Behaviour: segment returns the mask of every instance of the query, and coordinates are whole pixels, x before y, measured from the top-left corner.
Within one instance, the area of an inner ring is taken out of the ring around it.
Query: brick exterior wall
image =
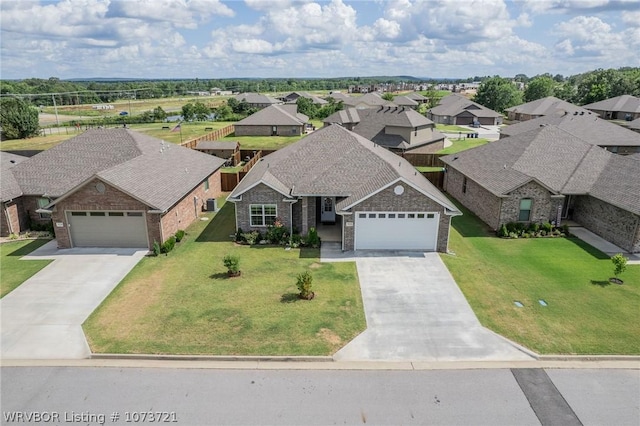
[[[200,213],[206,209],[206,200],[209,198],[216,198],[220,197],[222,193],[221,186],[220,170],[218,170],[208,177],[209,185],[209,189],[205,190],[204,181],[199,184],[188,194],[184,197],[166,213],[161,217],[161,234],[158,242],[163,242],[173,235],[180,229],[184,230],[199,217]],[[194,197],[198,198],[194,204]]]
[[[349,251],[354,249],[355,220],[354,216],[357,212],[368,211],[392,211],[438,212],[440,215],[437,246],[437,251],[447,253],[450,222],[450,216],[446,215],[444,207],[419,192],[408,185],[403,183],[399,183],[406,189],[402,195],[395,195],[394,190],[396,185],[392,185],[358,204],[352,207],[351,210],[354,214],[344,216],[343,234],[344,242],[344,249]],[[347,226],[349,222],[353,223],[353,226]]]
[[[43,197],[35,196],[21,196],[22,203],[22,207],[26,220],[33,222],[31,223],[45,224],[50,222],[52,220],[49,218],[41,218],[39,213],[35,210],[39,209],[38,200]]]
[[[529,222],[539,223],[556,220],[558,208],[562,208],[564,200],[564,196],[552,197],[548,190],[537,183],[532,181],[520,187],[508,194],[508,197],[502,199],[502,204],[499,225],[511,222],[518,222],[520,202],[521,199],[528,198],[532,200],[532,208]]]
[[[291,202],[284,202],[284,195],[263,184],[259,184],[248,191],[242,194],[242,200],[234,203],[235,205],[237,226],[246,232],[257,230],[264,234],[267,228],[266,226],[252,227],[250,220],[250,204],[276,204],[276,213],[285,227],[290,229],[292,222],[290,207]]]
[[[22,199],[18,199],[10,202],[4,203],[3,202],[0,208],[0,236],[5,237],[9,236],[12,233],[18,234],[21,232],[26,231],[27,218],[22,206]]]
[[[239,125],[235,124],[235,136],[272,136],[272,126],[270,125],[263,126],[255,125]],[[285,126],[277,126],[276,133],[277,136],[299,136],[303,134],[304,126],[301,125],[297,126],[287,125]],[[291,132],[293,128],[295,128],[295,132]]]
[[[500,211],[502,200],[487,190],[471,179],[467,179],[466,192],[463,192],[463,185],[464,175],[452,167],[448,166],[445,175],[444,190],[475,214],[491,228],[495,230],[499,227]]]
[[[573,220],[574,220],[601,237],[626,250],[635,253],[640,252],[640,218],[639,216],[590,196],[576,196],[573,205],[574,209]]]

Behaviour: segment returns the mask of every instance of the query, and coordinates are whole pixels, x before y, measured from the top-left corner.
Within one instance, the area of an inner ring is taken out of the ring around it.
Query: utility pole
[[[59,122],[58,112],[54,94],[52,94],[52,97],[55,114],[56,118],[56,123],[58,127],[60,123]]]

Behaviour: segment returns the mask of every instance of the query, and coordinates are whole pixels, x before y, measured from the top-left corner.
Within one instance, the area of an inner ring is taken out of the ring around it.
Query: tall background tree
[[[513,83],[510,79],[495,76],[482,82],[479,87],[475,96],[474,101],[492,110],[503,113],[505,109],[522,103],[523,98],[522,93]]]
[[[534,77],[527,85],[524,92],[524,102],[530,102],[539,99],[554,95],[554,90],[557,83],[549,76],[542,76]]]
[[[0,125],[5,138],[8,139],[21,139],[39,135],[39,121],[37,109],[21,99],[9,97],[4,97],[0,99]]]

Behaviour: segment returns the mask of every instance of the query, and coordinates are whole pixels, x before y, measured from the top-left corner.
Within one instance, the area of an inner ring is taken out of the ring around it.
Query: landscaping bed
[[[608,279],[613,276],[613,266],[609,257],[591,246],[576,238],[531,238],[501,239],[468,210],[458,205],[465,215],[453,218],[449,247],[456,255],[441,255],[444,261],[483,325],[541,354],[640,354],[640,265],[629,265],[621,277],[625,285],[612,285]]]
[[[366,325],[355,263],[319,263],[319,249],[261,245],[240,245],[233,242],[235,219],[233,206],[220,199],[221,208],[217,214],[206,214],[210,221],[199,221],[189,228],[185,237],[169,254],[144,258],[83,325],[92,351],[102,353],[199,354],[218,355],[330,355],[365,329]],[[314,297],[311,301],[298,298],[297,277],[307,271],[312,275]],[[229,254],[239,257],[239,276],[230,277],[222,260]]]

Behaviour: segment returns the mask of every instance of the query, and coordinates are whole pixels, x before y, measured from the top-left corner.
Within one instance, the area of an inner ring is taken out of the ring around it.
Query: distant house
[[[324,105],[329,102],[317,96],[310,94],[306,92],[291,92],[281,98],[283,102],[288,103],[295,103],[298,98],[302,97],[311,100],[313,104],[318,105]]]
[[[332,98],[337,102],[342,102],[346,104],[344,105],[347,105],[346,101],[347,102],[351,101],[352,97],[348,95],[341,92],[332,92],[326,97],[328,98]]]
[[[618,154],[629,154],[640,152],[640,135],[621,126],[609,122],[600,118],[594,113],[588,111],[585,113],[576,111],[572,113],[554,114],[545,116],[507,126],[501,129],[500,138],[514,136],[538,128],[552,125],[576,135],[586,142],[596,145]]]
[[[410,98],[407,96],[397,96],[393,98],[393,103],[398,106],[403,107],[415,109],[419,106],[419,102]]]
[[[396,106],[396,104],[390,101],[383,99],[381,95],[377,93],[367,93],[361,96],[353,96],[343,99],[343,105],[353,107],[359,109],[372,108],[382,106]]]
[[[240,143],[236,141],[221,141],[199,141],[196,146],[195,150],[229,161],[235,167],[241,160],[239,153],[240,151]]]
[[[505,109],[509,120],[516,121],[525,121],[545,116],[558,114],[561,115],[568,113],[572,114],[576,112],[579,114],[593,114],[588,110],[552,96],[543,98]]]
[[[155,241],[162,243],[179,230],[187,227],[198,218],[205,205],[205,199],[219,197],[221,193],[220,168],[225,161],[208,155],[123,128],[115,129],[93,129],[2,170],[2,195],[5,212],[11,207],[10,200],[19,196],[18,211],[12,211],[8,220],[14,233],[26,230],[28,223],[52,223],[59,248],[82,247],[130,247],[151,249]],[[13,180],[4,180],[7,172],[13,176]],[[24,220],[14,220],[15,213]]]
[[[471,125],[475,124],[486,125],[498,125],[502,123],[502,115],[477,103],[472,101],[465,97],[457,94],[452,94],[441,99],[439,105],[429,110],[426,116],[432,121],[439,124],[458,125]]]
[[[329,125],[286,147],[264,157],[252,168],[227,199],[235,204],[236,226],[244,231],[256,230],[263,232],[278,219],[291,232],[296,230],[304,235],[311,229],[327,224],[339,228],[341,249],[346,251],[367,249],[394,250],[447,251],[451,217],[461,214],[456,206],[404,159],[365,138],[337,125]]]
[[[415,101],[420,104],[422,103],[426,103],[430,100],[429,99],[419,93],[415,92],[412,92],[405,95],[408,98]]]
[[[630,252],[640,252],[640,178],[640,158],[636,155],[622,156],[611,153],[555,125],[549,125],[530,130],[479,147],[442,157],[447,169],[444,184],[445,191],[471,210],[494,230],[509,222],[554,222],[571,219],[605,239]]]
[[[385,106],[381,106],[377,108],[359,109],[351,107],[337,112],[324,119],[324,125],[327,126],[334,123],[339,124],[349,130],[395,152],[428,153],[433,153],[443,149],[445,136],[436,130],[433,122],[414,110],[409,108]]]
[[[239,102],[246,102],[250,108],[255,108],[260,109],[265,108],[269,106],[277,104],[281,104],[282,102],[268,96],[258,93],[252,93],[247,93],[239,94],[233,97]]]
[[[610,120],[622,120],[631,121],[640,118],[640,98],[629,95],[620,96],[593,103],[585,105],[582,107],[600,115],[603,119]]]
[[[640,132],[640,118],[638,118],[629,123],[628,128],[636,132]]]
[[[11,170],[16,165],[28,159],[26,157],[1,151],[0,153],[0,236],[6,237],[12,234],[18,234],[22,231],[28,229],[28,217],[23,206],[23,192],[18,182],[15,178]]]
[[[235,124],[235,136],[299,136],[305,133],[306,124],[310,119],[305,115],[297,112],[297,104],[286,104],[282,105],[272,105],[258,111]]]

